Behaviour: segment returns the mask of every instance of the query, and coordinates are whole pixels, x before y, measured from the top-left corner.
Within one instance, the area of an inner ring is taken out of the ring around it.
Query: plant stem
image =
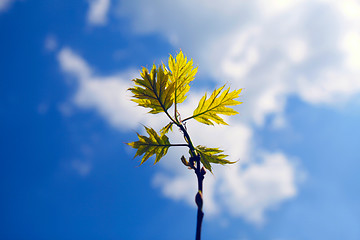
[[[195,197],[195,201],[197,205],[198,208],[197,213],[196,236],[196,240],[201,240],[201,231],[204,214],[202,210],[203,204],[203,182],[204,176],[206,172],[204,168],[201,168],[201,165],[200,156],[196,154],[195,147],[194,147],[189,135],[188,134],[186,128],[181,124],[177,125],[179,126],[184,135],[185,140],[186,140],[189,145],[191,155],[190,159],[192,158],[193,161],[196,162],[196,167],[194,166],[193,168],[197,177],[198,183],[198,191]]]
[[[201,233],[202,223],[204,215],[202,208],[203,206],[203,182],[204,176],[206,172],[204,168],[202,167],[201,169],[201,165],[200,156],[196,154],[195,148],[186,129],[182,123],[178,121],[177,117],[176,116],[176,111],[175,114],[175,120],[171,117],[165,109],[164,110],[167,115],[180,129],[183,133],[188,147],[189,147],[191,156],[190,159],[193,158],[193,161],[196,162],[196,167],[194,166],[193,168],[197,177],[198,183],[198,191],[195,197],[195,201],[197,205],[198,208],[197,213],[196,236],[196,240],[201,240]]]
[[[178,146],[189,147],[189,144],[170,144],[170,146]],[[162,145],[158,145],[156,146],[160,146]],[[165,145],[164,144],[164,146],[165,146]]]
[[[189,145],[190,152],[192,157],[196,157],[195,148],[186,129],[185,128],[182,124],[177,124],[177,125],[183,133],[184,135],[184,137],[186,141]]]
[[[198,183],[198,191],[196,195],[195,200],[196,203],[198,208],[197,212],[197,216],[196,235],[196,240],[200,240],[201,238],[201,231],[204,214],[202,210],[203,204],[203,181],[205,173],[205,172],[204,168],[199,168],[201,167],[200,162],[200,157],[198,156],[195,157],[196,165],[195,172],[197,177]]]

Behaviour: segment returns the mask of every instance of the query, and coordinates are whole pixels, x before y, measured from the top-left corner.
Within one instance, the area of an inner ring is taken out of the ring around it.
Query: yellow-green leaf
[[[227,106],[232,106],[241,104],[242,103],[234,99],[238,98],[240,93],[242,89],[236,90],[230,92],[230,88],[223,91],[225,85],[217,90],[216,88],[208,99],[206,94],[202,97],[197,107],[194,111],[192,116],[184,120],[186,120],[193,118],[198,121],[205,124],[210,125],[214,125],[214,123],[228,125],[218,114],[227,115],[234,115],[239,113],[233,109]]]
[[[229,156],[221,153],[224,151],[217,148],[209,148],[200,145],[196,147],[196,150],[199,154],[200,155],[200,159],[205,168],[212,172],[211,165],[211,163],[220,164],[224,165],[225,164],[232,164],[236,162],[233,162],[229,161],[226,159],[225,158]]]
[[[155,161],[154,164],[156,164],[161,158],[167,154],[168,149],[171,145],[167,136],[163,135],[159,136],[154,129],[145,126],[146,131],[149,135],[149,137],[143,136],[139,134],[137,134],[139,139],[138,141],[127,143],[130,146],[136,149],[137,149],[137,151],[134,157],[135,159],[135,157],[143,155],[140,165],[142,164],[151,157],[151,156],[156,155]]]
[[[173,122],[170,122],[170,123],[166,125],[166,126],[162,128],[160,132],[161,132],[162,135],[165,135],[170,129],[172,131]]]
[[[173,102],[172,100],[174,91],[174,84],[170,82],[168,73],[160,65],[157,69],[154,64],[149,74],[148,69],[144,67],[141,73],[141,77],[133,80],[136,86],[128,89],[134,94],[132,101],[136,102],[140,106],[151,109],[149,112],[154,114],[168,110],[172,106]]]
[[[174,89],[173,100],[175,104],[182,103],[186,98],[186,94],[190,88],[190,83],[194,78],[198,68],[193,68],[193,60],[187,61],[187,58],[180,50],[175,59],[171,54],[168,61],[171,82],[174,84]]]

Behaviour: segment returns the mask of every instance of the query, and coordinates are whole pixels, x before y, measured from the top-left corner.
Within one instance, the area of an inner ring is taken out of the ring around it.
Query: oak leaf
[[[192,116],[184,120],[185,121],[192,118],[202,123],[209,125],[214,125],[214,123],[228,125],[218,114],[227,115],[234,115],[239,113],[228,106],[234,106],[242,103],[234,99],[238,98],[240,94],[242,89],[236,90],[230,92],[230,88],[223,91],[225,85],[217,90],[216,88],[208,99],[206,93],[201,99],[197,107],[194,111]]]
[[[135,157],[143,155],[140,165],[144,163],[149,158],[154,155],[156,155],[156,156],[154,164],[156,164],[160,159],[166,155],[168,150],[171,145],[167,136],[163,134],[159,136],[154,129],[145,126],[146,131],[149,135],[149,137],[144,136],[137,133],[139,140],[134,142],[126,143],[130,146],[136,149],[137,149],[137,151],[134,157],[135,159]]]
[[[169,76],[167,71],[160,65],[157,69],[154,64],[149,74],[148,68],[143,67],[141,74],[141,78],[134,79],[133,81],[137,86],[128,89],[134,94],[132,101],[136,102],[140,106],[151,109],[149,112],[154,114],[167,111],[171,107],[173,103],[172,99],[174,92],[174,84],[169,81]]]

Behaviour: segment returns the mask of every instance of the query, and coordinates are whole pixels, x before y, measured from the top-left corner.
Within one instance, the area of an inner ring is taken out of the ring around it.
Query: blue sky
[[[205,217],[203,227],[203,239],[253,240],[360,239],[360,186],[358,172],[360,165],[359,137],[360,101],[360,3],[356,1],[315,0],[239,1],[172,1],[121,0],[61,1],[1,0],[0,5],[0,127],[0,158],[2,165],[0,169],[0,239],[193,239],[195,232],[196,209],[193,201],[196,190],[195,174],[181,165],[179,157],[187,152],[183,149],[170,149],[168,155],[154,167],[151,160],[138,168],[139,159],[132,160],[134,151],[123,143],[136,140],[135,131],[143,132],[141,123],[159,130],[166,122],[164,116],[148,114],[130,102],[127,89],[142,67],[165,61],[181,49],[200,68],[186,102],[179,108],[182,115],[189,116],[204,92],[210,92],[226,83],[234,89],[243,88],[241,99],[244,103],[235,109],[241,114],[228,119],[230,126],[210,127],[189,121],[188,128],[196,144],[224,148],[232,160],[239,160],[235,165],[214,167],[214,175],[207,174],[205,181]],[[182,142],[181,136],[176,130],[170,136],[173,142]]]

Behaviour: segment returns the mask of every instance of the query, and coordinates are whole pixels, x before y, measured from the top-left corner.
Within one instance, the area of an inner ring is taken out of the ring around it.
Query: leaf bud
[[[182,163],[186,166],[189,166],[189,163],[183,155],[181,158]]]
[[[197,195],[196,193],[195,201],[198,207],[198,208],[202,209],[203,205],[203,199],[201,191],[198,191]]]
[[[204,167],[202,167],[200,173],[203,177],[206,173],[206,171]]]

